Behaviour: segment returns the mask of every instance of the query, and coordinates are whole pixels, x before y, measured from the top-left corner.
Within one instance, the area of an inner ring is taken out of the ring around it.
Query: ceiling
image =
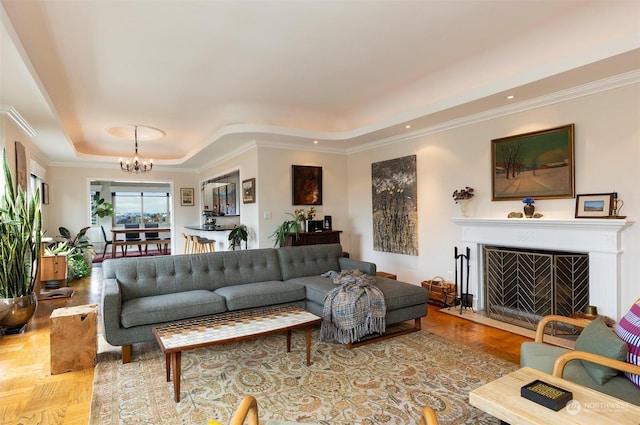
[[[111,136],[109,127],[140,125],[161,129],[166,135],[158,140],[140,140],[140,153],[153,158],[156,168],[199,170],[253,143],[340,152],[352,152],[435,129],[581,87],[632,75],[637,83],[640,69],[640,1],[413,1],[207,1],[106,1],[0,0],[0,112],[17,111],[37,133],[31,140],[49,165],[87,164],[112,166],[118,158],[132,155],[133,140]]]

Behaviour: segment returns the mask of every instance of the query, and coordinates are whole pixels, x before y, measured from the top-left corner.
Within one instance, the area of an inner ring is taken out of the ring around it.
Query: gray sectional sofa
[[[104,288],[101,303],[101,315],[104,337],[111,345],[122,346],[123,363],[131,361],[131,346],[135,343],[153,340],[152,328],[163,323],[229,311],[283,304],[295,304],[321,317],[325,294],[335,286],[330,278],[320,276],[325,272],[358,269],[370,275],[376,275],[376,264],[345,258],[340,244],[288,247],[167,256],[108,259],[103,264]],[[376,283],[384,294],[387,307],[386,326],[414,319],[416,329],[420,329],[420,318],[427,315],[428,291],[422,287],[377,276]]]

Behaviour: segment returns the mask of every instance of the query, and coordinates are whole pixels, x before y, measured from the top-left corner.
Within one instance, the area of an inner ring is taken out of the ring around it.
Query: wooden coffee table
[[[601,425],[621,425],[625,424],[636,425],[640,424],[640,407],[563,379],[529,368],[525,367],[500,378],[470,392],[469,399],[472,405],[507,423],[514,424],[526,424],[546,425],[550,424]],[[572,392],[574,404],[571,403],[557,412],[524,398],[520,394],[521,387],[530,383],[537,379]]]
[[[287,352],[290,352],[292,330],[304,328],[306,339],[306,363],[310,366],[311,327],[322,322],[321,318],[296,306],[277,306],[271,307],[237,311],[202,317],[165,325],[153,328],[153,332],[160,347],[165,355],[167,381],[171,381],[171,368],[174,373],[174,401],[179,402],[180,396],[181,351],[203,347],[239,341],[280,333],[287,332]]]

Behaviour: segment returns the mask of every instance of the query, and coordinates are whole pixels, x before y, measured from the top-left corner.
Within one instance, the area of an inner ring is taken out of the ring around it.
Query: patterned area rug
[[[207,424],[207,418],[226,424],[244,395],[253,395],[258,399],[261,423],[270,419],[315,423],[326,425],[386,424],[409,425],[417,423],[421,406],[428,405],[435,409],[441,424],[499,424],[497,420],[468,404],[468,393],[473,389],[517,369],[517,365],[473,350],[466,346],[423,331],[376,342],[349,350],[338,344],[318,341],[319,327],[313,333],[311,366],[305,366],[304,332],[293,332],[291,353],[286,353],[286,338],[284,334],[184,352],[182,358],[181,402],[173,402],[173,385],[165,379],[164,356],[155,343],[134,345],[132,364],[121,365],[120,350],[101,341],[95,375],[90,425],[129,424]]]

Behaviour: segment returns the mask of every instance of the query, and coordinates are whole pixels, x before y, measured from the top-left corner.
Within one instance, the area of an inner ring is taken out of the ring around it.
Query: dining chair
[[[146,241],[158,241],[157,246],[158,251],[162,253],[162,246],[165,245],[159,235],[159,232],[145,232],[144,237]],[[157,228],[159,227],[158,223],[148,223],[144,224],[144,229],[153,228]],[[145,256],[148,252],[148,248],[149,244],[145,244]]]
[[[134,232],[130,233],[125,233],[125,238],[126,242],[130,242],[141,241],[140,232]],[[135,223],[125,223],[125,229],[139,229],[139,224]],[[128,255],[127,254],[128,248],[128,244],[124,244],[124,256]],[[142,254],[141,244],[138,244],[138,249],[140,254]]]
[[[108,239],[105,229],[103,225],[100,225],[105,245],[104,248],[102,255],[102,258],[104,258],[106,254],[106,252],[109,246],[113,244],[113,240]],[[124,256],[124,246],[121,246],[121,249]]]

